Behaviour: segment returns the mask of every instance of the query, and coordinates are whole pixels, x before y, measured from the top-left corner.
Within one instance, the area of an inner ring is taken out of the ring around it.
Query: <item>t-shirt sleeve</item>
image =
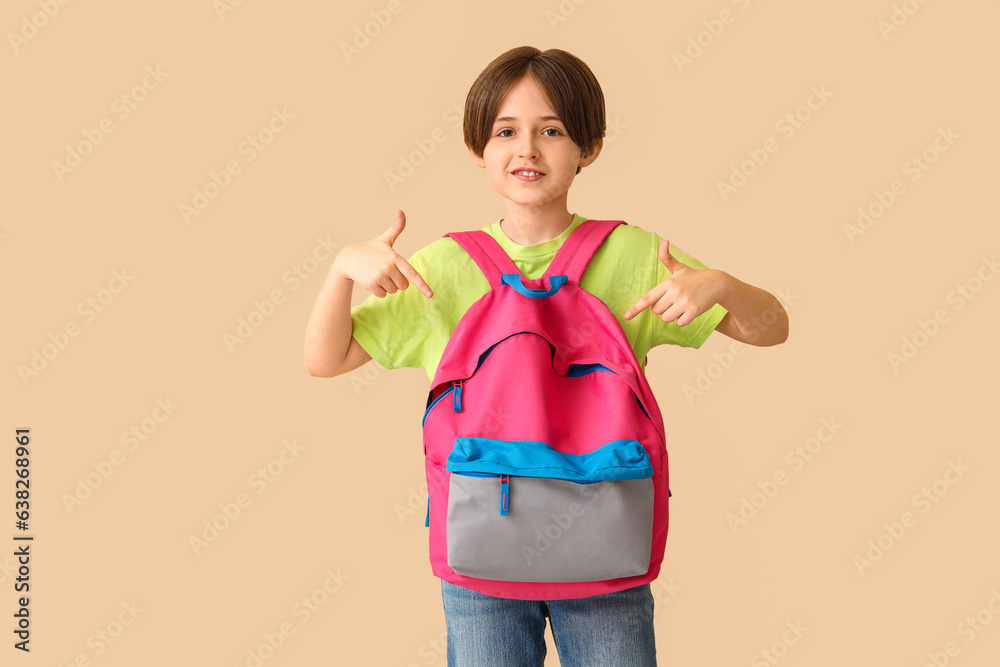
[[[709,336],[728,311],[721,304],[717,303],[683,327],[674,322],[665,323],[659,316],[654,315],[651,319],[652,333],[651,337],[652,345],[672,344],[688,347],[699,348]],[[670,254],[685,265],[698,269],[707,269],[707,266],[678,247],[670,243]],[[670,277],[670,272],[657,257],[655,284],[659,284]],[[657,251],[663,239],[655,234]]]
[[[351,308],[353,336],[375,361],[387,369],[406,367],[425,368],[425,345],[429,338],[429,328],[432,321],[432,311],[435,307],[434,297],[429,299],[423,295],[418,287],[411,281],[407,288],[380,298],[371,293],[362,303]],[[418,251],[407,260],[420,275],[433,287],[424,252]]]

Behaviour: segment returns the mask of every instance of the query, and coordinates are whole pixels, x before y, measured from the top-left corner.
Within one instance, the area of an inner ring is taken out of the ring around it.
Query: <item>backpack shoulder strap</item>
[[[586,220],[573,230],[556,254],[539,282],[546,285],[551,276],[566,275],[568,284],[578,286],[583,273],[596,251],[615,227],[626,223],[621,220]],[[498,289],[503,283],[502,274],[516,274],[520,276],[520,271],[496,240],[488,233],[482,230],[461,232],[453,232],[443,235],[453,239],[469,254],[486,276],[492,289]]]
[[[554,275],[566,275],[568,284],[579,287],[579,282],[586,268],[596,251],[616,226],[628,223],[621,220],[586,220],[573,231],[560,248],[551,262],[543,277],[547,281]]]
[[[502,284],[502,274],[511,273],[519,274],[517,267],[495,239],[488,233],[482,230],[446,233],[443,237],[451,237],[469,254],[486,276],[492,289],[498,289]]]

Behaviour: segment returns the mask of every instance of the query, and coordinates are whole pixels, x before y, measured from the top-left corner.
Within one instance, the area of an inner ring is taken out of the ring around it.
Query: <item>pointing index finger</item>
[[[428,298],[432,297],[433,293],[431,289],[427,284],[419,273],[400,255],[398,262],[400,270],[408,279],[415,283],[423,294]]]
[[[646,293],[624,314],[624,319],[629,320],[637,314],[654,303],[661,295],[661,287],[658,285]]]

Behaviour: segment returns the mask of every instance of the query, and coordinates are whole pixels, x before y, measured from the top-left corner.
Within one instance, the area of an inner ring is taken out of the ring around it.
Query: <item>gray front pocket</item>
[[[485,579],[530,582],[576,582],[605,580],[644,574],[648,571],[652,536],[654,490],[652,478],[616,479],[583,483],[554,478],[506,475],[451,472],[446,526],[448,564],[458,574]],[[501,490],[502,482],[509,482],[504,495]]]

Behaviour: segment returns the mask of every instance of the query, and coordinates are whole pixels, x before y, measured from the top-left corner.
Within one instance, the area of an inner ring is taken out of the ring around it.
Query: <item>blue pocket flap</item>
[[[567,454],[558,451],[545,442],[526,440],[510,441],[479,437],[458,437],[448,458],[446,468],[449,472],[507,474],[521,476],[545,477],[585,483],[608,480],[638,479],[652,477],[653,470],[648,454],[640,443],[633,439],[616,440],[586,454]]]

